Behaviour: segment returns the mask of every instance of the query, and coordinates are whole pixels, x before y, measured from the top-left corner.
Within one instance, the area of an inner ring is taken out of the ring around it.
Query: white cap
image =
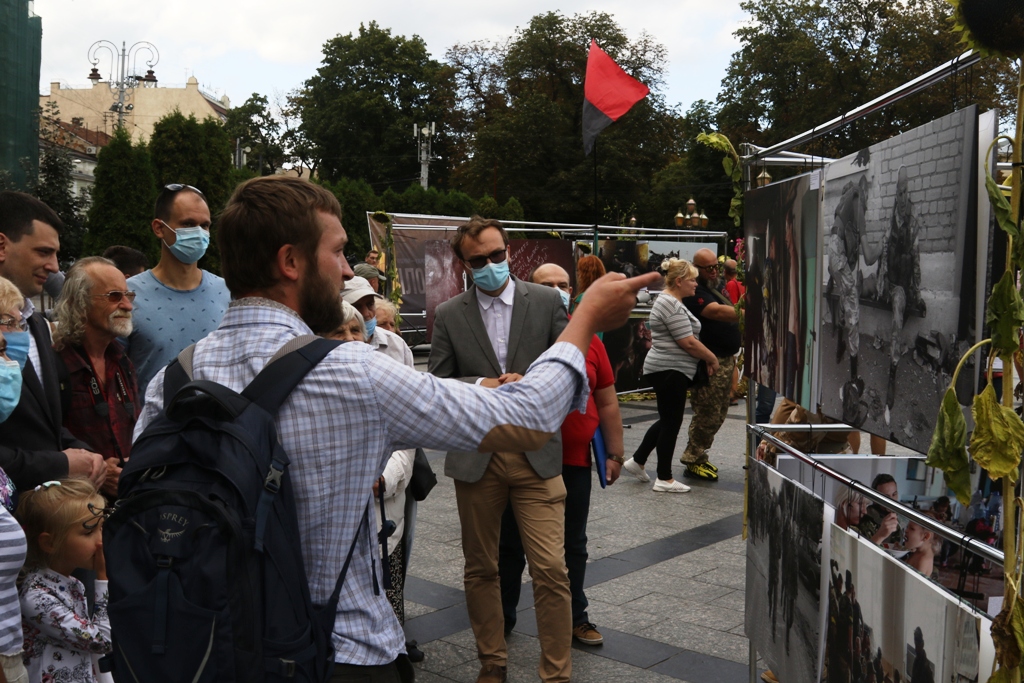
[[[356,276],[346,282],[344,288],[341,293],[343,300],[353,305],[360,300],[368,296],[374,296],[383,300],[384,297],[374,291],[366,278]]]

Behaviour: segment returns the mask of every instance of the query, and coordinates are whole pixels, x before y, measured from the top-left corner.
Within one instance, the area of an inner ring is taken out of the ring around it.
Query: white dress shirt
[[[477,288],[477,299],[480,312],[483,322],[502,373],[506,373],[506,365],[513,304],[514,300],[515,280],[509,276],[507,286],[496,298],[488,295]]]

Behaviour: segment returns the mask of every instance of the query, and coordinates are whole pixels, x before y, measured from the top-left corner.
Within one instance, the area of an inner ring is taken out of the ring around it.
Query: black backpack
[[[352,544],[330,600],[320,607],[312,604],[302,557],[295,504],[287,469],[290,460],[278,440],[274,416],[293,388],[340,342],[308,337],[287,343],[241,394],[211,381],[190,381],[191,346],[165,372],[165,408],[137,440],[119,481],[119,500],[103,529],[104,550],[110,575],[109,612],[113,635],[112,669],[117,683],[286,681],[320,683],[329,680],[334,661],[331,638],[339,594],[355,548]],[[368,522],[365,515],[356,537]]]

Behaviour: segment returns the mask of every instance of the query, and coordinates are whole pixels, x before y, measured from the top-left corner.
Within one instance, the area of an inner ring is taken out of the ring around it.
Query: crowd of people
[[[615,274],[593,280],[568,316],[573,294],[566,271],[549,263],[522,281],[508,274],[508,237],[499,222],[475,218],[458,229],[451,247],[472,273],[475,286],[439,308],[427,374],[414,371],[412,354],[396,329],[397,310],[379,294],[383,278],[375,250],[352,272],[344,255],[347,240],[337,199],[318,186],[298,179],[260,178],[239,185],[217,223],[223,278],[197,266],[210,243],[212,215],[201,189],[179,183],[159,192],[151,227],[161,253],[154,267],[135,249],[119,246],[71,265],[52,311],[36,311],[34,300],[58,272],[61,220],[47,205],[24,193],[0,191],[0,583],[0,662],[6,681],[103,681],[98,659],[112,648],[106,559],[102,545],[104,520],[116,510],[122,469],[131,458],[132,445],[162,413],[167,366],[189,347],[191,376],[241,391],[289,339],[313,334],[349,342],[332,350],[298,385],[276,414],[280,441],[289,456],[304,564],[313,603],[323,605],[350,547],[350,562],[333,623],[334,680],[406,681],[400,658],[424,656],[402,633],[404,580],[415,529],[416,502],[407,494],[417,447],[448,451],[445,472],[454,479],[462,527],[467,604],[481,662],[479,681],[503,681],[507,675],[506,635],[515,627],[522,570],[529,561],[541,639],[540,677],[547,682],[570,680],[572,641],[598,646],[604,638],[588,617],[584,586],[592,462],[589,442],[598,429],[604,437],[607,483],[615,483],[623,460],[622,424],[607,356],[597,334],[625,323],[638,290],[656,281],[657,273],[630,279]],[[391,532],[382,558],[378,535],[360,531],[366,513]]]

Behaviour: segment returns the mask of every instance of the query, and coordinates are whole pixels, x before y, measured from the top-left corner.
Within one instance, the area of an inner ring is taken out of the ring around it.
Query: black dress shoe
[[[410,661],[414,663],[418,663],[423,661],[426,655],[418,648],[416,640],[406,642],[407,655]]]

